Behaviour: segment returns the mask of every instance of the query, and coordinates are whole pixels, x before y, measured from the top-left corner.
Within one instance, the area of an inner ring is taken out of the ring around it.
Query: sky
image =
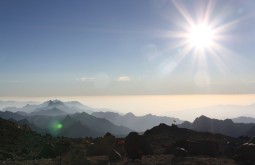
[[[65,0],[43,0],[39,1],[29,0],[24,1],[16,0],[0,0],[0,97],[20,97],[75,96],[134,95],[180,95],[213,94],[255,94],[255,46],[255,0],[223,0],[213,1],[195,0],[191,1],[177,0],[84,0],[69,1]]]

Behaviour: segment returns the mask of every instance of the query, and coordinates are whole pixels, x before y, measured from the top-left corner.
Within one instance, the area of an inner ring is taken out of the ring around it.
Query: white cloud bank
[[[131,80],[130,77],[126,76],[121,76],[117,78],[117,81],[122,82],[126,82]]]

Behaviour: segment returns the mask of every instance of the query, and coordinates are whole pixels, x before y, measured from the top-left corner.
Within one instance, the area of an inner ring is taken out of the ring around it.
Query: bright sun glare
[[[230,20],[226,22],[222,22],[222,19],[227,18],[229,14],[222,14],[221,17],[216,17],[214,13],[216,1],[207,1],[198,8],[199,17],[195,17],[194,14],[190,13],[184,5],[179,1],[172,1],[177,10],[181,17],[174,22],[178,27],[178,31],[169,31],[167,35],[171,38],[175,38],[179,39],[173,47],[174,49],[178,47],[178,52],[181,53],[177,59],[176,63],[180,63],[184,59],[186,55],[190,54],[194,56],[194,60],[199,60],[198,62],[205,66],[206,60],[205,56],[213,57],[218,64],[216,65],[222,64],[221,60],[222,54],[235,56],[235,53],[225,47],[222,43],[228,40],[228,34],[224,34],[236,24],[240,22],[240,18],[235,18]],[[179,64],[175,64],[176,67]],[[201,9],[203,6],[204,10]]]
[[[214,38],[214,34],[213,29],[208,26],[209,25],[203,24],[198,24],[200,25],[196,25],[192,27],[188,33],[187,37],[188,41],[191,46],[197,48],[195,49],[199,49],[210,48],[212,46]]]
[[[197,4],[196,13],[189,12],[189,8],[185,6],[182,1],[174,0],[170,2],[172,2],[177,11],[176,20],[175,18],[173,24],[176,25],[175,30],[171,30],[167,31],[167,37],[176,39],[172,46],[171,44],[169,49],[176,50],[174,54],[169,57],[169,62],[162,63],[160,67],[163,73],[170,73],[178,67],[178,65],[184,64],[187,59],[191,59],[191,67],[190,67],[193,71],[193,81],[197,86],[205,88],[209,91],[210,89],[211,78],[210,71],[211,71],[209,67],[217,67],[217,69],[220,73],[224,73],[228,69],[225,63],[227,61],[233,60],[238,64],[239,62],[235,59],[239,59],[238,55],[234,52],[227,48],[224,44],[229,41],[232,41],[232,39],[235,34],[230,34],[231,29],[240,22],[242,17],[234,17],[230,19],[228,12],[224,13],[222,12],[220,15],[215,13],[217,4],[215,0],[202,1],[204,3]],[[216,10],[218,11],[225,11],[223,7]]]

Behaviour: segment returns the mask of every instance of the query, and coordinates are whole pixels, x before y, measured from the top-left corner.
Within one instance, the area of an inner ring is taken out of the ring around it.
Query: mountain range
[[[28,104],[33,105],[38,104],[38,102],[32,101],[4,101],[0,100],[0,109],[2,109],[8,107],[14,107],[12,108],[17,107],[19,108],[24,106]]]
[[[7,107],[2,109],[2,111],[21,112],[30,113],[29,115],[47,115],[49,116],[54,115],[54,116],[58,115],[62,115],[78,113],[85,112],[90,114],[92,113],[94,109],[90,107],[84,105],[76,101],[67,102],[63,102],[58,100],[50,100],[40,104],[34,104],[32,105],[28,104],[24,106],[19,108],[15,107]],[[56,114],[51,112],[54,111],[56,112]],[[24,113],[22,114],[25,115]]]
[[[135,131],[142,133],[151,128],[162,123],[169,125],[179,125],[179,127],[191,129],[197,131],[216,133],[220,133],[226,135],[234,137],[243,136],[253,136],[255,131],[255,119],[251,117],[241,117],[230,119],[221,120],[217,119],[212,119],[203,115],[195,119],[192,123],[187,121],[185,122],[177,118],[148,114],[143,116],[136,116],[132,113],[129,113],[122,115],[118,113],[109,111],[105,112],[95,112],[93,108],[88,107],[76,101],[68,102],[64,102],[57,100],[50,100],[43,103],[32,105],[28,104],[23,107],[13,108],[4,108],[0,113],[1,118],[13,121],[19,123],[24,123],[29,126],[32,130],[42,134],[50,133],[55,136],[63,136],[75,138],[78,137],[89,137],[87,136],[96,137],[101,136],[108,132],[118,136],[126,135],[130,132]]]
[[[124,115],[121,115],[117,113],[113,112],[93,112],[92,115],[99,118],[104,118],[110,121],[116,125],[125,126],[139,132],[143,132],[155,126],[161,124],[159,123],[164,123],[169,125],[174,124],[179,124],[183,122],[183,121],[179,120],[181,119],[163,116],[158,116],[150,114],[149,114],[142,116],[136,116],[132,113],[128,113]]]
[[[92,137],[103,136],[105,133],[110,132],[115,135],[121,136],[127,134],[133,130],[123,126],[117,126],[105,119],[95,117],[84,112],[82,113],[78,113],[71,115],[52,116],[40,115],[33,115],[23,116],[19,114],[11,112],[5,111],[7,112],[0,112],[0,117],[4,119],[15,120],[18,122],[21,120],[26,120],[29,122],[28,125],[35,125],[37,128],[32,129],[40,134],[42,129],[55,136],[63,136],[76,138],[79,137]]]
[[[242,116],[240,117],[235,118],[231,119],[234,121],[232,122],[239,123],[255,123],[255,118]]]
[[[26,121],[26,124],[30,126],[35,131],[39,133],[43,133],[47,132],[55,136],[63,136],[75,138],[80,137],[94,137],[101,136],[108,132],[110,132],[118,136],[122,136],[127,134],[133,130],[123,126],[118,126],[105,119],[101,118],[97,118],[89,114],[92,108],[90,108],[78,102],[62,102],[58,100],[50,100],[41,104],[35,105],[27,105],[23,107],[19,108],[5,108],[2,110],[15,110],[15,112],[7,111],[0,111],[0,117],[4,119],[8,119],[12,121],[16,121],[18,123]]]
[[[193,123],[187,122],[187,121],[179,125],[178,126],[182,128],[186,128],[191,129],[196,131],[205,132],[218,133],[223,134],[229,136],[235,137],[244,136],[255,136],[255,124],[251,123],[247,124],[248,123],[235,123],[230,119],[220,120],[216,119],[212,119],[205,116],[200,116],[193,121]]]
[[[221,119],[232,118],[236,118],[242,116],[255,117],[255,113],[254,112],[255,108],[255,104],[252,104],[248,105],[222,105],[206,107],[191,109],[182,110],[178,111],[173,111],[164,113],[164,115],[169,116],[169,115],[177,117],[181,119],[186,119],[184,120],[192,121],[197,117],[203,115],[212,118]]]

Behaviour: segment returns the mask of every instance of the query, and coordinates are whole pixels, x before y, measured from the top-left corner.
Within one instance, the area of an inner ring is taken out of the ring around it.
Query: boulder
[[[255,144],[250,142],[253,142],[253,140],[252,138],[248,143],[245,143],[238,148],[235,156],[234,157],[236,160],[241,161],[253,161],[254,163],[255,159]]]
[[[182,141],[177,141],[174,145],[175,148],[180,148],[184,149],[189,152],[187,153],[190,155],[201,155],[214,156],[218,156],[219,154],[219,144],[217,142],[209,140],[189,141],[191,140],[180,140]]]
[[[126,152],[128,157],[132,159],[139,159],[144,155],[149,155],[153,153],[153,152],[148,141],[147,140],[143,135],[140,135],[136,132],[132,132],[126,137],[125,142],[125,146]]]

